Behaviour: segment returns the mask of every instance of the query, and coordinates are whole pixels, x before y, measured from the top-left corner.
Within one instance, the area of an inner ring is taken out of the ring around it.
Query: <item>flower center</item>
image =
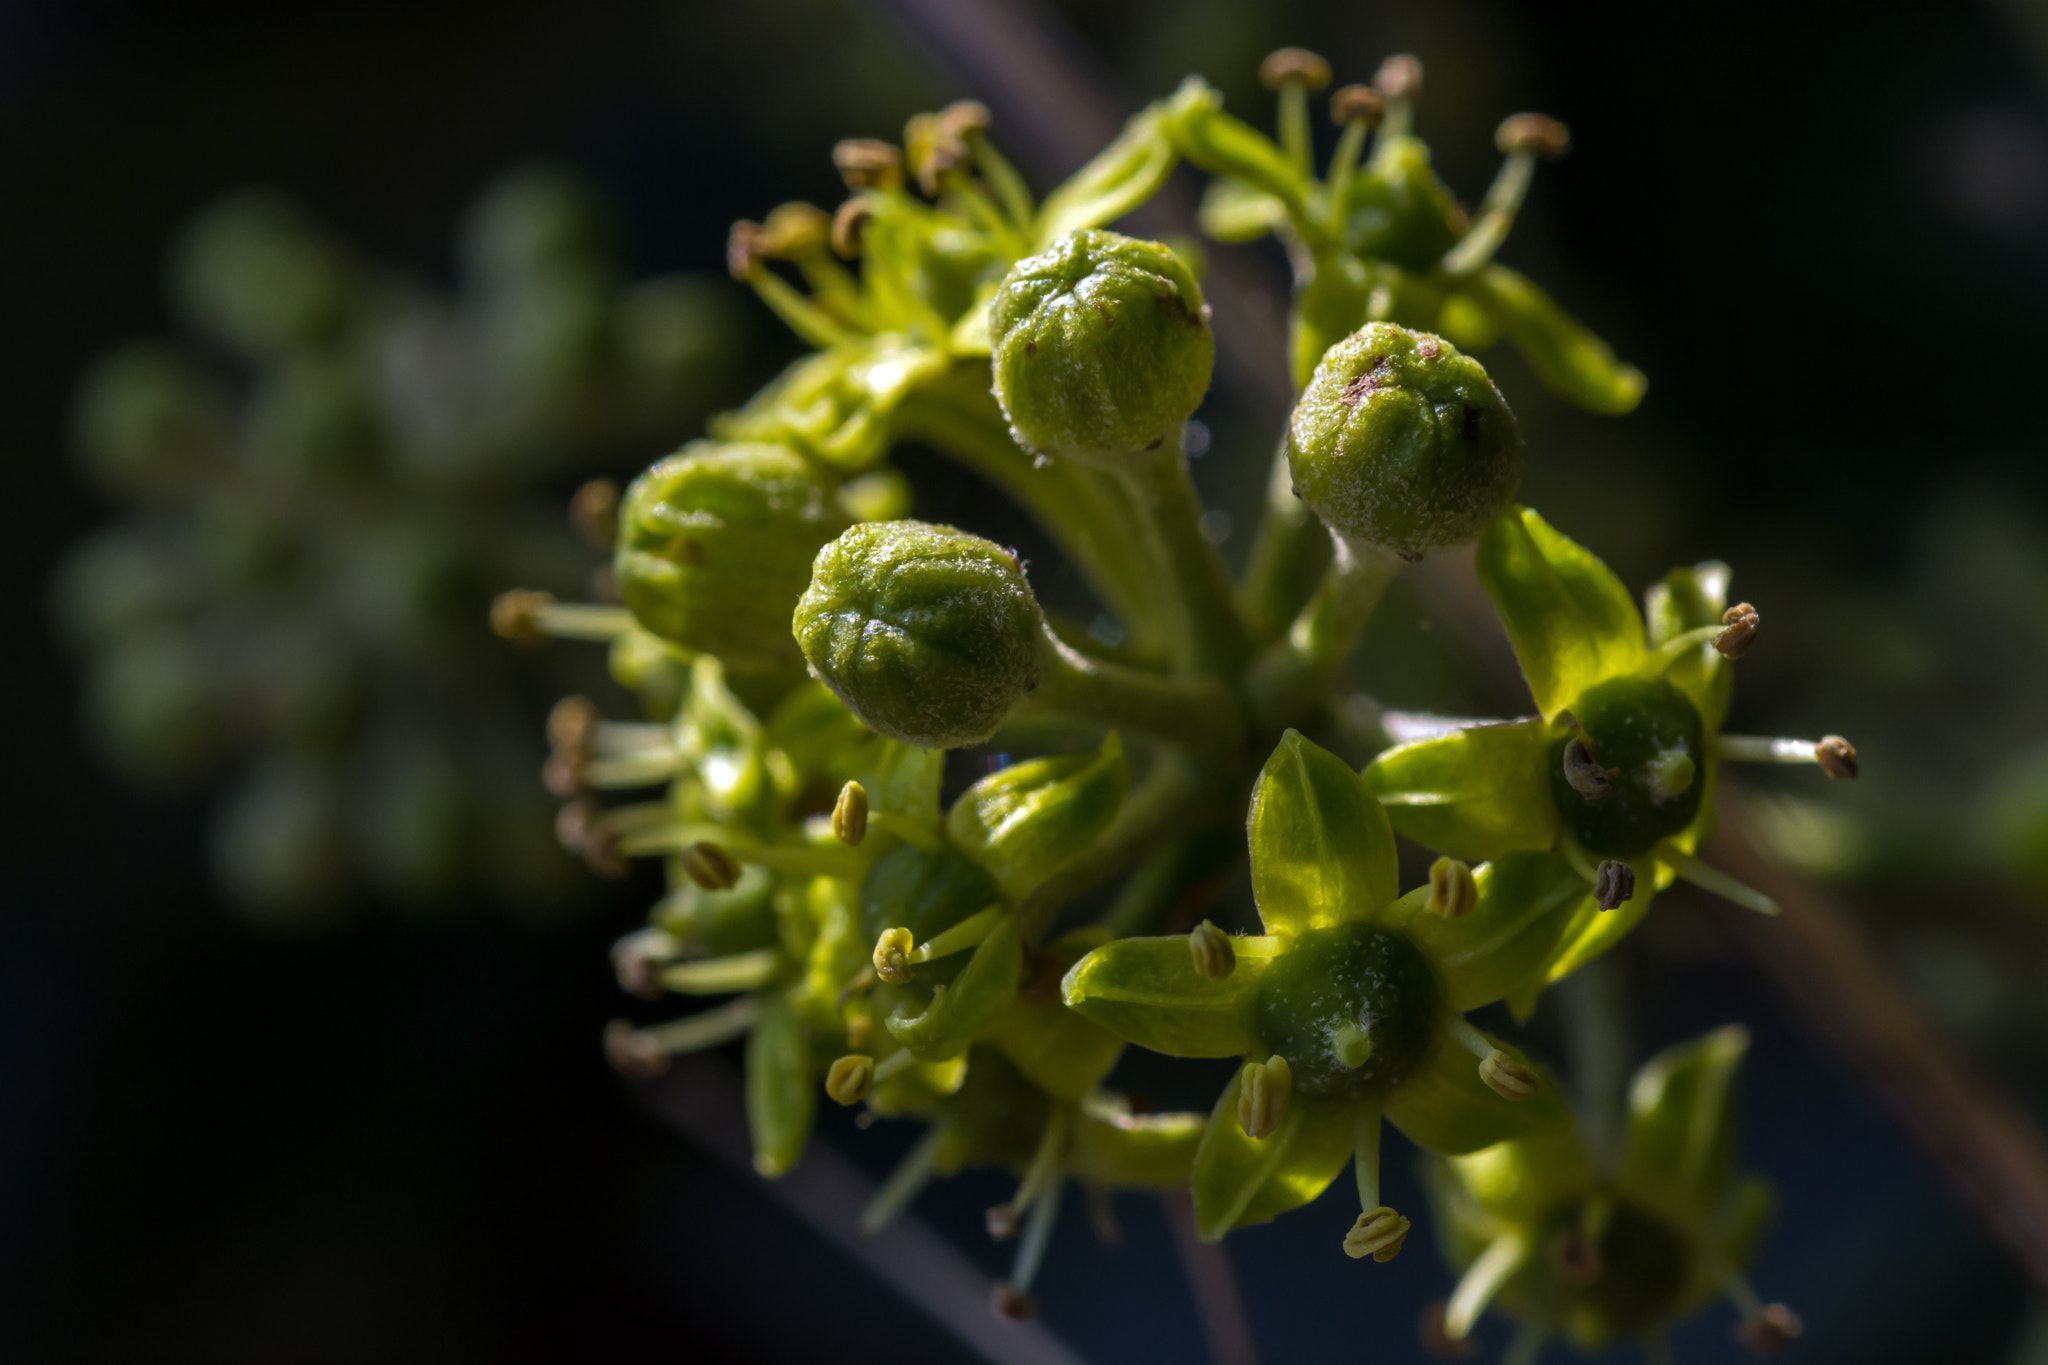
[[[1303,933],[1272,960],[1259,985],[1258,1028],[1267,1049],[1288,1059],[1295,1089],[1308,1096],[1343,1098],[1389,1089],[1405,1078],[1428,1039],[1436,1002],[1435,981],[1419,952],[1402,937],[1367,925],[1353,924]]]
[[[1686,829],[1699,809],[1705,752],[1701,717],[1685,694],[1666,681],[1619,677],[1587,689],[1570,709],[1581,730],[1561,737],[1553,747],[1550,760],[1553,793],[1565,822],[1588,850],[1603,857],[1632,858],[1647,852],[1657,841]]]

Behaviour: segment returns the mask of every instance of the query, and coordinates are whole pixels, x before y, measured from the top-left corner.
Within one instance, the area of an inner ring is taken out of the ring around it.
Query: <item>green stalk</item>
[[[1051,712],[1080,716],[1112,728],[1142,731],[1198,749],[1230,749],[1242,740],[1244,725],[1238,698],[1223,684],[1200,679],[1168,678],[1090,657],[1061,642],[1048,630],[1041,634],[1039,649],[1040,685],[1017,707],[1017,715]]]
[[[1229,574],[1216,548],[1200,533],[1201,508],[1177,434],[1154,451],[1134,451],[1122,472],[1150,547],[1167,579],[1178,615],[1175,664],[1181,672],[1234,676],[1249,652],[1249,640]]]
[[[1395,556],[1377,547],[1351,544],[1338,546],[1334,560],[1316,592],[1284,637],[1268,648],[1251,669],[1245,684],[1255,712],[1270,727],[1290,725],[1326,691],[1354,647],[1400,564]]]

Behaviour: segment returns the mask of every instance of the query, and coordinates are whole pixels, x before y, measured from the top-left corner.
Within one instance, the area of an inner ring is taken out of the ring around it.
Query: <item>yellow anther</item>
[[[1724,630],[1713,639],[1712,647],[1726,658],[1737,659],[1743,657],[1752,645],[1760,624],[1760,616],[1754,605],[1744,602],[1728,608],[1723,617]]]
[[[832,815],[832,829],[836,838],[849,845],[858,845],[864,840],[868,825],[869,803],[864,787],[857,781],[849,780],[843,787],[836,801]]]
[[[827,1094],[840,1105],[851,1106],[866,1098],[873,1084],[875,1072],[875,1061],[865,1054],[851,1053],[836,1059],[829,1068],[825,1083]]]
[[[1329,63],[1318,54],[1299,47],[1285,47],[1270,53],[1259,65],[1259,79],[1267,89],[1278,89],[1291,82],[1298,82],[1310,90],[1320,90],[1330,83],[1332,75]]]
[[[1332,94],[1330,101],[1330,114],[1332,122],[1342,126],[1357,122],[1369,128],[1377,127],[1384,114],[1384,98],[1380,91],[1369,85],[1354,83],[1341,87]]]
[[[1533,1069],[1501,1050],[1495,1049],[1479,1062],[1478,1071],[1483,1082],[1498,1095],[1509,1100],[1519,1102],[1533,1098],[1540,1090],[1540,1079]]]
[[[543,612],[557,602],[554,595],[543,591],[529,590],[513,590],[499,594],[493,602],[490,614],[491,629],[497,635],[520,645],[533,646],[545,642],[548,638],[540,623]]]
[[[1570,132],[1566,125],[1551,117],[1538,113],[1519,113],[1506,118],[1498,127],[1496,134],[1496,146],[1504,154],[1521,153],[1554,161],[1566,154],[1571,144]]]
[[[1203,920],[1189,935],[1189,945],[1194,967],[1198,975],[1211,980],[1221,980],[1230,976],[1236,967],[1236,955],[1228,934],[1207,920]]]
[[[1291,1090],[1291,1068],[1284,1057],[1275,1054],[1266,1063],[1248,1062],[1243,1070],[1238,1101],[1238,1120],[1244,1132],[1255,1140],[1264,1139],[1277,1130],[1284,1116]]]
[[[1383,1206],[1361,1213],[1345,1237],[1343,1244],[1345,1253],[1353,1259],[1361,1259],[1368,1255],[1382,1263],[1393,1259],[1400,1251],[1411,1226],[1410,1220],[1388,1207]]]
[[[1814,746],[1815,761],[1831,779],[1855,779],[1861,774],[1856,748],[1845,738],[1838,735],[1827,735]]]
[[[911,930],[903,927],[894,927],[886,930],[879,936],[873,952],[872,962],[876,976],[885,982],[894,985],[908,984],[913,978],[913,970],[908,958],[915,945]]]
[[[704,890],[713,891],[729,889],[737,883],[740,874],[738,866],[727,852],[715,843],[701,841],[685,847],[679,857],[684,872],[694,884]]]
[[[1597,866],[1594,887],[1596,902],[1602,911],[1610,911],[1631,900],[1635,894],[1636,880],[1633,868],[1625,861],[1610,859],[1601,861]]]
[[[1459,918],[1470,913],[1477,905],[1477,887],[1471,868],[1466,862],[1446,857],[1437,859],[1430,869],[1430,895],[1425,907],[1430,913],[1449,919]]]

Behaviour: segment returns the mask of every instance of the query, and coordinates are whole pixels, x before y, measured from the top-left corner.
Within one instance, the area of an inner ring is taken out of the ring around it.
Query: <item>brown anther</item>
[[[1384,97],[1380,91],[1369,85],[1353,83],[1339,88],[1332,95],[1330,101],[1330,115],[1332,122],[1340,126],[1359,123],[1370,129],[1378,126],[1384,114]]]
[[[621,937],[612,947],[611,956],[619,986],[624,992],[644,999],[659,999],[662,994],[658,969],[668,961],[675,946],[674,941],[665,933],[657,929],[644,929]]]
[[[979,101],[969,99],[957,101],[940,111],[937,117],[941,125],[954,136],[964,139],[985,132],[992,124],[992,115],[987,106]]]
[[[583,795],[587,790],[589,755],[584,749],[557,747],[545,762],[542,771],[543,785],[550,795],[564,801]]]
[[[854,197],[841,204],[831,220],[830,238],[833,251],[843,259],[853,260],[858,258],[866,225],[873,214],[872,204],[864,197]]]
[[[1501,1049],[1494,1049],[1478,1064],[1478,1074],[1485,1084],[1504,1099],[1516,1102],[1526,1101],[1534,1097],[1541,1088],[1540,1078],[1533,1068],[1515,1059]]]
[[[729,273],[733,279],[743,282],[749,281],[760,268],[763,257],[761,225],[750,220],[735,221],[729,232],[726,253],[726,262]]]
[[[1411,54],[1397,54],[1386,58],[1375,75],[1374,85],[1387,99],[1412,101],[1420,98],[1423,84],[1423,66],[1420,60]]]
[[[1384,1263],[1394,1258],[1400,1251],[1411,1226],[1410,1221],[1389,1207],[1382,1206],[1373,1210],[1361,1213],[1343,1240],[1343,1249],[1352,1259],[1361,1259],[1369,1254],[1378,1262]]]
[[[1630,864],[1615,858],[1600,861],[1596,869],[1594,892],[1597,904],[1602,911],[1610,911],[1631,900],[1635,894],[1636,880],[1634,871]]]
[[[1423,1352],[1435,1360],[1467,1360],[1477,1353],[1477,1345],[1467,1338],[1451,1338],[1446,1327],[1447,1300],[1436,1300],[1426,1305],[1422,1311],[1418,1325],[1418,1335]]]
[[[906,124],[904,138],[906,163],[915,175],[921,189],[927,196],[936,197],[949,177],[967,167],[971,159],[969,150],[961,134],[940,114],[922,113],[913,116]]]
[[[914,947],[914,939],[910,929],[902,927],[893,927],[884,931],[878,938],[872,957],[873,970],[880,980],[893,985],[903,985],[914,979],[914,972],[908,958]]]
[[[546,724],[547,737],[552,748],[588,751],[591,733],[601,718],[595,704],[585,697],[573,694],[562,698],[551,708]]]
[[[1291,1067],[1283,1056],[1275,1055],[1267,1063],[1248,1062],[1242,1070],[1237,1110],[1239,1123],[1245,1134],[1255,1140],[1262,1140],[1277,1130],[1285,1114],[1291,1089]]]
[[[616,541],[620,488],[615,480],[601,477],[587,481],[576,490],[569,503],[569,520],[572,527],[585,541],[597,549],[610,550]]]
[[[1725,657],[1735,660],[1743,657],[1752,645],[1760,623],[1760,617],[1754,605],[1744,602],[1728,608],[1723,616],[1724,630],[1712,640],[1713,648]]]
[[[1433,863],[1430,870],[1430,895],[1426,904],[1426,911],[1447,919],[1461,918],[1476,908],[1477,900],[1476,882],[1469,864],[1444,856]]]
[[[1562,770],[1567,783],[1581,796],[1588,800],[1603,799],[1611,789],[1613,779],[1620,771],[1603,767],[1593,758],[1584,735],[1573,736],[1562,751]]]
[[[669,1069],[670,1057],[646,1034],[636,1029],[627,1020],[615,1019],[606,1026],[603,1037],[605,1054],[611,1066],[621,1075],[629,1079],[642,1080],[660,1076]]]
[[[895,145],[876,139],[846,139],[836,144],[832,153],[833,162],[848,187],[855,190],[874,188],[895,189],[902,184],[903,160],[902,153]]]
[[[1006,1202],[988,1208],[985,1212],[985,1224],[989,1237],[996,1241],[1006,1241],[1015,1238],[1019,1233],[1021,1226],[1021,1217],[1014,1203]]]
[[[1547,1249],[1547,1258],[1552,1272],[1562,1283],[1575,1288],[1587,1288],[1598,1282],[1604,1272],[1604,1265],[1597,1243],[1586,1237],[1576,1228],[1567,1227],[1558,1230],[1550,1239]]]
[[[858,845],[863,842],[867,829],[869,813],[869,804],[866,791],[858,781],[849,780],[841,789],[832,813],[831,823],[834,836],[847,845]]]
[[[1310,91],[1323,89],[1331,82],[1332,75],[1329,63],[1318,54],[1299,47],[1284,47],[1273,52],[1263,59],[1259,67],[1259,79],[1266,88],[1276,90],[1291,82],[1297,82]]]
[[[851,1053],[835,1060],[829,1069],[825,1082],[825,1088],[829,1097],[842,1106],[851,1106],[866,1098],[873,1085],[875,1064],[871,1057],[858,1053]]]
[[[1496,146],[1503,155],[1524,154],[1547,160],[1555,160],[1565,155],[1571,147],[1571,137],[1568,127],[1557,119],[1538,113],[1520,113],[1507,117],[1498,127],[1496,133]]]
[[[1827,735],[1815,745],[1815,760],[1830,779],[1855,779],[1861,774],[1856,748],[1845,738],[1838,735]]]
[[[1036,1317],[1039,1305],[1036,1297],[1018,1290],[1007,1282],[999,1281],[992,1286],[991,1307],[996,1316],[1011,1322],[1024,1322]]]
[[[685,873],[694,884],[707,891],[727,890],[736,884],[741,871],[728,852],[715,843],[700,841],[687,846],[680,855],[680,862]]]
[[[831,219],[823,210],[807,202],[793,201],[778,206],[769,213],[761,229],[757,245],[761,255],[777,259],[788,259],[823,249],[829,243]]]
[[[501,593],[494,599],[490,613],[491,630],[500,637],[524,646],[538,646],[549,638],[540,625],[542,614],[557,601],[554,595],[543,591],[520,589]]]
[[[1228,934],[1206,918],[1190,932],[1188,940],[1194,967],[1198,975],[1211,980],[1221,980],[1229,977],[1236,967],[1236,955]]]
[[[1737,1341],[1755,1354],[1766,1356],[1777,1354],[1803,1334],[1803,1320],[1785,1304],[1775,1302],[1766,1306],[1757,1314],[1739,1323],[1734,1334]]]
[[[594,873],[607,878],[623,878],[629,869],[616,831],[603,823],[601,808],[585,798],[563,804],[558,813],[555,827],[558,840],[565,849],[581,857]]]

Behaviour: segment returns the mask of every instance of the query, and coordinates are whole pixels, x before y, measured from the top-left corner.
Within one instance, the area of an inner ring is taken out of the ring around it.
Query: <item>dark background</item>
[[[488,905],[368,913],[319,936],[258,933],[210,898],[199,837],[203,803],[149,801],[122,788],[79,739],[71,673],[44,620],[43,580],[60,548],[109,515],[65,466],[68,386],[93,354],[128,336],[163,333],[162,244],[214,194],[253,181],[289,189],[375,258],[444,278],[458,212],[494,175],[538,157],[567,164],[614,198],[632,272],[718,268],[727,224],[791,196],[834,202],[828,147],[966,92],[889,8],[854,4],[290,5],[9,2],[0,8],[0,423],[5,435],[5,817],[0,836],[0,1359],[30,1360],[950,1359],[958,1349],[737,1177],[665,1130],[601,1064],[595,1038],[618,1005],[604,947],[639,916],[643,896],[597,886],[569,919],[520,919]],[[2023,6],[1227,4],[1066,5],[1063,13],[1133,106],[1199,69],[1261,123],[1256,58],[1284,41],[1316,46],[1351,80],[1402,48],[1431,63],[1422,123],[1448,181],[1473,199],[1492,172],[1491,126],[1512,109],[1546,108],[1574,126],[1574,156],[1544,172],[1505,258],[1542,280],[1652,377],[1644,408],[1620,422],[1581,416],[1543,398],[1512,358],[1495,370],[1531,434],[1528,498],[1639,584],[1669,563],[1725,554],[1746,577],[1887,583],[1919,506],[1959,479],[1994,476],[2007,497],[2040,507],[2048,163],[2037,24]],[[1875,1110],[1702,928],[1720,908],[1676,912],[1662,943],[1629,955],[1645,1048],[1732,1018],[1756,1028],[1745,1155],[1780,1183],[1785,1207],[1756,1279],[1807,1314],[1806,1361],[2004,1360],[2027,1312],[2018,1283]],[[1365,1272],[1334,1254],[1341,1213],[1320,1207],[1231,1241],[1268,1359],[1406,1359],[1415,1306],[1446,1286],[1427,1246]],[[1199,1349],[1156,1214],[1133,1203],[1127,1247],[1099,1253],[1070,1218],[1043,1281],[1048,1321],[1093,1359],[1192,1357]],[[1758,729],[1856,686],[1858,659],[1747,689],[1735,724]],[[973,1224],[1002,1187],[970,1180],[930,1201],[931,1216],[980,1257]],[[1263,477],[1263,436],[1205,462],[1202,479],[1227,504]],[[1682,1361],[1729,1358],[1723,1309],[1680,1336]],[[853,1132],[834,1117],[829,1135],[879,1170],[905,1135]],[[972,490],[939,488],[929,506],[968,519]],[[1772,622],[1797,633],[1803,598]]]

